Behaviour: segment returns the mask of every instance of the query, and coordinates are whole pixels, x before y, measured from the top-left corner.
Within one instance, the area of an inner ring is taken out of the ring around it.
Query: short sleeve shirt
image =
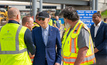
[[[78,45],[79,49],[85,47],[85,46],[89,48],[89,33],[86,29],[82,28],[81,27],[80,33],[78,37]]]

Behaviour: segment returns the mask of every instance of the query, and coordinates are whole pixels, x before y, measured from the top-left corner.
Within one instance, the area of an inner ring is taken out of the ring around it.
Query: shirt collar
[[[102,21],[100,21],[97,26],[100,26]],[[94,26],[96,26],[95,23]]]
[[[49,28],[49,24],[46,29],[45,29],[41,27],[43,31],[44,30],[47,30],[47,32]]]
[[[20,23],[14,20],[9,20],[8,23],[14,23],[18,24]]]

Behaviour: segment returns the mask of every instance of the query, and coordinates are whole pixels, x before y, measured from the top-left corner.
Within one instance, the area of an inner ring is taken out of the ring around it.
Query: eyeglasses
[[[38,18],[39,22],[40,20],[44,21],[46,19],[44,18]]]

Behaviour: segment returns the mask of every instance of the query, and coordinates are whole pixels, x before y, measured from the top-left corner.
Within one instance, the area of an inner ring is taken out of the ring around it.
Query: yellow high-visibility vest
[[[63,37],[62,46],[62,53],[61,51],[62,57],[63,65],[74,65],[76,59],[78,54],[79,49],[78,47],[78,43],[77,39],[78,41],[78,36],[82,27],[84,28],[90,33],[87,27],[84,26],[86,25],[79,20],[78,22],[73,29],[69,34],[67,38],[68,31],[69,33],[70,28],[67,30],[66,31]],[[94,50],[93,41],[92,43],[91,34],[89,37],[89,48],[83,61],[80,65],[88,65],[93,64],[97,61],[95,61]],[[91,58],[88,58],[89,57]]]
[[[24,41],[24,35],[27,28],[18,24],[12,23],[8,23],[2,27],[0,33],[0,65],[31,65],[32,64],[29,56],[27,50],[27,48]]]
[[[38,23],[34,22],[33,24],[35,25],[32,27],[33,29],[37,27],[41,27],[40,26]]]
[[[53,22],[51,18],[50,21],[47,23],[51,26],[53,26]]]
[[[61,26],[61,20],[58,20],[60,24]],[[56,24],[56,20],[54,20],[55,25]]]

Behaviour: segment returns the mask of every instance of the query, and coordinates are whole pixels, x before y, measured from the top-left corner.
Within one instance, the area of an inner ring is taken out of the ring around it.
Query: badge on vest
[[[6,32],[9,33],[9,30]]]

